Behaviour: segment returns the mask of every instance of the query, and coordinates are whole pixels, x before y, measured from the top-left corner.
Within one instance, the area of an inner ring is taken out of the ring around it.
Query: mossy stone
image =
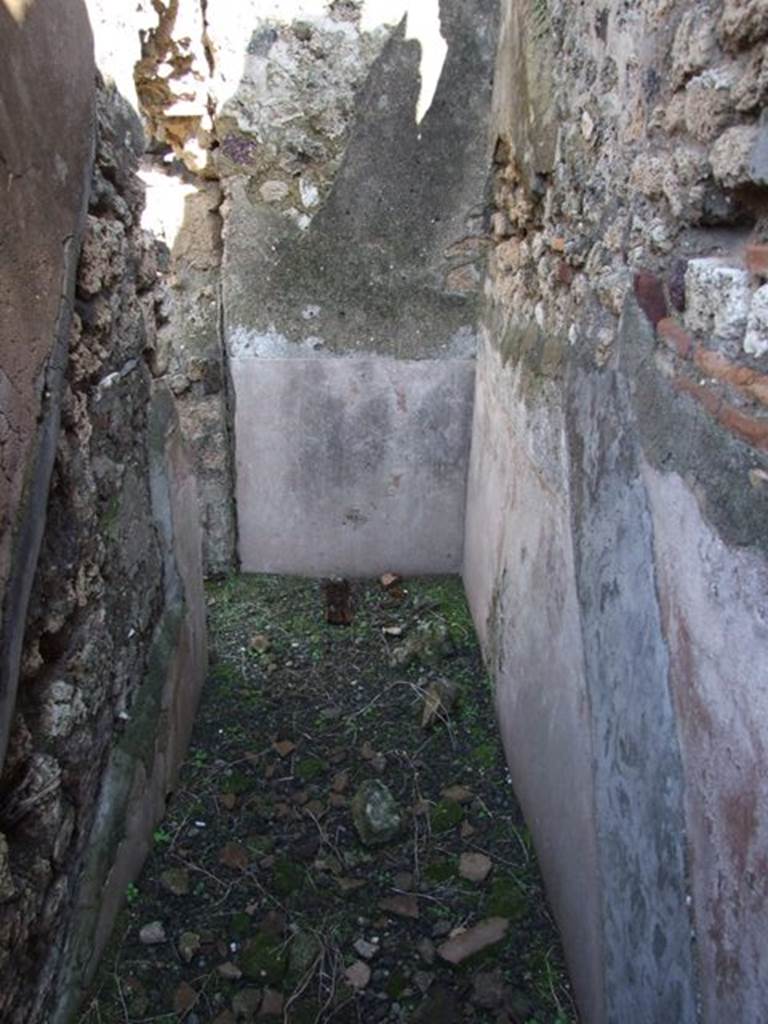
[[[437,860],[428,864],[424,871],[424,878],[428,881],[437,884],[441,884],[449,881],[453,879],[457,876],[457,862],[454,860]]]
[[[252,930],[253,923],[251,917],[246,912],[238,912],[231,917],[229,925],[229,932],[233,938],[242,939],[246,937]]]
[[[472,760],[482,769],[489,770],[495,765],[497,756],[497,748],[492,742],[483,742],[475,747],[471,753]]]
[[[276,893],[285,899],[303,887],[305,879],[304,869],[298,864],[286,858],[278,858],[275,862],[273,868],[273,885]]]
[[[404,973],[400,968],[396,968],[387,980],[385,988],[386,993],[391,999],[396,1000],[400,998],[408,985],[408,979]]]
[[[295,769],[296,774],[305,782],[309,782],[319,778],[327,771],[327,765],[322,759],[314,757],[305,757],[298,762]]]
[[[315,961],[322,949],[320,941],[313,933],[306,931],[299,931],[290,943],[288,975],[292,982],[297,983],[302,979]]]
[[[440,619],[430,619],[420,622],[401,645],[392,653],[391,662],[394,667],[403,667],[415,661],[430,666],[435,666],[444,658],[452,654],[455,649],[448,626]]]
[[[507,918],[511,921],[519,920],[525,916],[527,908],[527,898],[513,878],[501,875],[494,880],[491,887],[486,905],[486,912],[488,916],[497,916]]]
[[[301,1003],[292,1008],[291,1013],[291,1020],[292,1024],[314,1024],[319,1019],[321,1012],[321,1007],[313,1001],[306,1003]]]
[[[253,786],[253,779],[242,772],[235,772],[225,778],[225,787],[226,791],[239,795],[248,791]]]
[[[264,933],[259,933],[247,942],[243,948],[240,958],[239,966],[247,979],[275,986],[279,986],[285,976],[287,968],[287,957],[283,942],[275,937]]]
[[[265,856],[273,851],[275,844],[274,836],[268,835],[255,835],[248,837],[246,844],[250,852],[255,856]]]
[[[388,842],[400,832],[403,822],[402,815],[396,801],[387,786],[378,780],[367,780],[359,787],[352,801],[352,812],[354,824],[363,843],[370,846],[378,845]]]
[[[454,801],[447,799],[442,799],[433,807],[430,816],[430,825],[433,832],[444,832],[460,824],[463,818],[463,810],[460,804]]]

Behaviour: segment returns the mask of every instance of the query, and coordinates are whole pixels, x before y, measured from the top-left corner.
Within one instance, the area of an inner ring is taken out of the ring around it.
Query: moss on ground
[[[337,1024],[463,1020],[466,1009],[475,1024],[491,1024],[505,1011],[519,1024],[567,1024],[575,1019],[558,939],[545,901],[527,829],[512,795],[493,717],[492,697],[460,583],[457,579],[405,580],[387,589],[375,582],[352,586],[353,620],[346,628],[327,624],[320,581],[239,576],[208,586],[212,663],[188,756],[158,840],[130,897],[80,1018],[81,1024],[125,1024],[126,1019],[180,1020],[175,1008],[193,990],[200,1024],[230,1020],[266,986],[283,994],[289,1024]],[[352,820],[352,798],[363,782],[383,781],[399,805],[405,825],[393,840],[375,848],[362,845]],[[511,923],[505,940],[457,969],[433,956],[446,934],[489,916],[506,916]],[[473,999],[475,979],[481,971],[502,971],[505,1004],[489,1008]],[[483,851],[493,862],[493,872],[482,886],[459,877],[461,853]],[[429,691],[447,682],[460,696],[425,729],[420,722]],[[369,982],[359,990],[349,987],[344,972],[360,958],[359,940],[374,944]],[[140,944],[139,929],[151,921],[161,921],[168,940],[153,947]],[[190,878],[186,895],[170,895],[162,876],[181,868]]]

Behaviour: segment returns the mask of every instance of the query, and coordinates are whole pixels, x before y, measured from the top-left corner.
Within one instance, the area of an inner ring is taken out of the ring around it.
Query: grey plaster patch
[[[241,562],[244,570],[304,574],[372,575],[387,570],[439,573],[457,571],[461,563],[466,476],[475,364],[470,360],[412,361],[350,357],[331,359],[234,359],[231,366],[235,395],[237,495]]]
[[[568,389],[573,531],[585,667],[591,711],[605,957],[604,967],[607,1019],[652,1024],[660,1020],[696,1021],[695,971],[688,906],[684,843],[683,778],[675,715],[669,688],[669,657],[662,630],[654,570],[652,521],[639,471],[637,446],[625,383],[614,371],[574,371]]]
[[[494,120],[500,132],[513,141],[520,171],[527,189],[533,193],[539,186],[538,176],[549,174],[554,166],[558,130],[553,77],[555,68],[555,46],[551,23],[550,6],[545,0],[524,0],[515,3],[505,0],[503,11],[497,67],[497,84],[494,97]]]

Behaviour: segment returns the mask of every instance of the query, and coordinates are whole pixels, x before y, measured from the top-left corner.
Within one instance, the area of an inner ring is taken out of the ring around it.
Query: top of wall
[[[473,352],[478,293],[485,250],[483,198],[490,159],[488,136],[496,10],[496,0],[444,0],[429,34],[411,12],[395,28],[379,28],[365,36],[358,16],[335,32],[326,20],[260,25],[254,33],[243,32],[250,54],[234,94],[222,103],[218,130],[226,192],[224,290],[228,341],[233,356],[321,356],[325,353],[379,352],[406,358],[465,355]],[[301,107],[294,105],[295,121],[286,116],[286,129],[259,145],[263,110],[282,110],[284,94],[312,110],[314,85],[336,115],[331,123],[313,119],[314,133],[304,130]],[[422,58],[446,53],[430,106],[423,93]],[[293,93],[296,76],[303,76],[304,94]],[[349,76],[328,70],[343,61]],[[426,5],[411,7],[426,19]],[[265,164],[265,150],[271,146],[274,157]],[[289,71],[283,86],[279,65]],[[352,46],[349,32],[360,33]]]

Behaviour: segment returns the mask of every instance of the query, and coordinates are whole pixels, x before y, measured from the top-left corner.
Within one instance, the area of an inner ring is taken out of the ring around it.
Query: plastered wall
[[[765,48],[768,14],[765,3],[671,2],[569,4],[505,3],[494,98],[496,140],[493,237],[478,366],[468,492],[464,579],[495,680],[498,712],[515,784],[533,830],[585,1020],[624,1022],[761,1020],[768,1002],[762,949],[768,929],[764,866],[768,850],[761,766],[768,727],[763,689],[768,661],[766,549],[768,328],[763,310],[767,274]]]

